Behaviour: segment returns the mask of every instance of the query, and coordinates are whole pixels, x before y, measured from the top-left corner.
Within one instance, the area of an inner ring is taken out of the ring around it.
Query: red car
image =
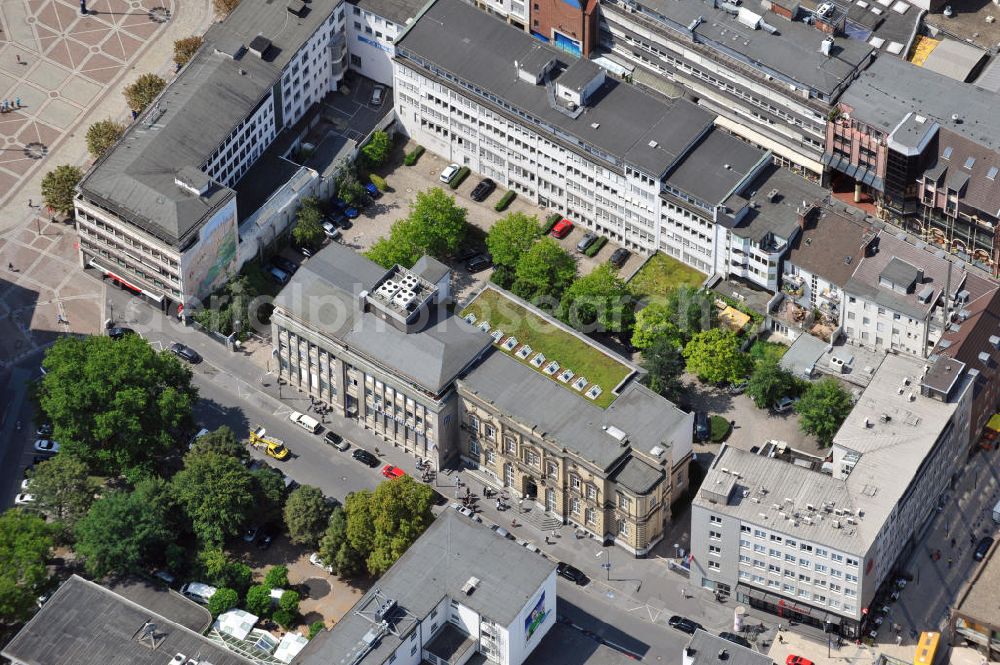
[[[786,659],[786,665],[814,665],[813,662],[803,657],[795,655],[789,655]]]
[[[383,476],[389,479],[393,479],[401,477],[406,475],[404,471],[398,467],[391,465],[387,465],[383,467],[381,472]]]
[[[573,230],[573,223],[567,219],[564,218],[555,224],[550,233],[554,237],[560,239],[564,238]]]

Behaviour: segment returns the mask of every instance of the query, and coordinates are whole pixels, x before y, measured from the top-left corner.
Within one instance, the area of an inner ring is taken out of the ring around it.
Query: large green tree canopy
[[[46,563],[54,543],[55,527],[46,523],[40,516],[18,509],[13,509],[0,514],[0,624],[13,624],[27,619],[33,611],[36,599],[49,577],[46,568]]]

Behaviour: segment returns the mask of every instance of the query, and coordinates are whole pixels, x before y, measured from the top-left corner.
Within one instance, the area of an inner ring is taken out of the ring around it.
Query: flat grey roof
[[[555,563],[495,533],[482,523],[474,522],[450,509],[446,509],[375,584],[384,596],[396,601],[400,608],[420,621],[425,619],[444,597],[448,597],[502,626],[510,625],[555,570]],[[340,662],[358,649],[362,638],[372,627],[372,623],[352,610],[331,629],[321,633],[306,646],[296,659],[297,665],[327,665]],[[409,635],[407,630],[401,637],[387,633],[375,649],[362,660],[362,664],[383,663]],[[365,607],[375,594],[373,589],[359,600],[354,609]],[[473,577],[480,579],[471,595],[461,589]],[[547,601],[554,608],[555,598]]]
[[[267,150],[253,165],[234,186],[237,194],[237,203],[238,221],[242,221],[258,210],[276,191],[295,178],[303,167],[281,156],[275,151]]]
[[[927,69],[961,82],[966,82],[984,59],[988,57],[988,53],[970,44],[946,38],[927,56],[922,66]]]
[[[768,153],[739,139],[728,133],[718,129],[712,129],[668,172],[666,183],[712,206],[722,204],[760,163],[768,158]]]
[[[687,645],[688,651],[692,650],[691,665],[773,665],[772,659],[768,655],[740,645],[703,630],[699,629],[693,635]],[[721,658],[720,653],[724,650],[726,654],[726,658]]]
[[[350,3],[401,26],[405,25],[409,19],[415,17],[422,7],[427,4],[428,0],[351,0]]]
[[[458,317],[450,315],[444,307],[431,306],[430,313],[416,332],[403,332],[369,312],[360,310],[358,293],[367,290],[389,271],[340,243],[332,243],[303,264],[275,299],[275,306],[303,325],[342,344],[420,385],[433,394],[439,394],[450,385],[454,378],[490,345],[492,338]]]
[[[135,577],[131,577],[111,582],[105,588],[170,620],[198,633],[204,633],[212,623],[212,615],[205,607],[193,602],[171,590],[161,583]]]
[[[212,25],[204,36],[204,45],[146,112],[131,124],[115,148],[95,164],[79,186],[85,197],[91,198],[170,245],[181,245],[209,216],[235,194],[230,189],[215,182],[205,197],[177,187],[174,177],[185,168],[200,170],[217,148],[268,93],[280,76],[284,66],[332,13],[337,3],[333,0],[314,0],[303,18],[288,11],[286,2],[263,0],[243,0],[223,22]],[[229,55],[240,45],[246,47],[260,33],[272,42],[263,59],[245,49],[237,60]]]
[[[765,10],[757,3],[743,6],[763,17],[764,21],[778,29],[776,34],[747,27],[738,22],[735,16],[717,8],[719,4],[704,0],[641,0],[638,4],[641,15],[659,22],[685,41],[692,42],[687,27],[700,18],[704,19],[695,29],[698,43],[717,51],[729,59],[733,52],[755,67],[809,87],[827,96],[835,96],[838,88],[864,66],[875,49],[863,41],[837,37],[830,58],[820,53],[820,44],[826,35],[815,28],[798,21],[789,21]]]
[[[664,477],[664,473],[662,469],[655,467],[634,456],[628,458],[624,464],[612,475],[611,480],[639,495],[644,495],[651,491]]]
[[[737,211],[753,202],[753,206],[732,230],[736,236],[748,238],[758,243],[770,234],[787,241],[794,235],[799,227],[798,221],[799,211],[822,201],[828,196],[826,190],[783,168],[772,166],[765,169],[755,178],[726,200],[725,205],[729,210]],[[768,195],[774,190],[778,191],[772,200]]]
[[[4,648],[1,654],[15,661],[37,665],[166,665],[175,654],[182,653],[190,658],[198,655],[214,665],[254,665],[252,662],[199,634],[111,591],[73,574],[38,612]],[[157,645],[155,649],[138,639],[147,620],[155,624]]]
[[[666,101],[609,77],[576,118],[551,106],[545,85],[533,85],[518,78],[514,63],[554,59],[559,63],[555,70],[562,71],[575,60],[565,53],[541,43],[524,32],[487,13],[459,0],[435,0],[396,42],[397,60],[430,76],[437,76],[442,82],[481,102],[511,114],[522,112],[541,122],[541,127],[528,119],[520,120],[553,140],[584,150],[589,146],[659,177],[711,126],[715,115],[686,100]],[[479,88],[483,93],[477,93],[469,87]],[[492,95],[496,102],[483,95]]]
[[[634,665],[636,659],[593,639],[576,628],[562,623],[557,622],[551,628],[539,644],[525,661],[523,665],[554,665],[558,664],[587,665]]]
[[[883,56],[876,59],[874,63],[853,82],[841,98],[841,103],[851,108],[851,116],[889,133],[900,123],[906,114],[912,111],[931,116],[943,126],[993,149],[1000,149],[1000,114],[996,113],[997,95],[993,92],[963,83],[896,58]],[[952,120],[952,115],[958,115],[958,120]]]
[[[658,445],[683,449],[682,442],[667,441],[669,434],[686,415],[670,402],[633,381],[622,392],[608,408],[603,409],[582,399],[571,391],[559,389],[543,374],[499,351],[495,351],[475,366],[459,382],[460,387],[492,405],[511,419],[520,423],[541,437],[554,442],[605,470],[610,469],[629,452],[629,446],[646,453]],[[607,426],[614,426],[628,434],[627,444],[623,444],[603,429]],[[637,468],[625,474],[629,481],[641,485],[648,481]]]
[[[421,277],[434,284],[435,284],[451,272],[448,266],[430,256],[424,255],[414,265],[411,271]]]
[[[800,378],[809,378],[817,363],[824,354],[826,349],[826,343],[810,334],[800,334],[782,356],[779,363],[782,368]]]

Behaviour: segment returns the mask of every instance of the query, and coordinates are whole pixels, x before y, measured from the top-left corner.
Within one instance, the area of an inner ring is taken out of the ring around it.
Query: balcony
[[[429,662],[439,665],[450,665],[467,662],[469,653],[475,648],[477,641],[453,624],[446,621],[442,627],[423,649],[423,658]]]

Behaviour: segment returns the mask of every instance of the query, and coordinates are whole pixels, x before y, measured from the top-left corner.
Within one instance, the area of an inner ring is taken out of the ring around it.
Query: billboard
[[[198,241],[182,255],[182,270],[186,305],[188,298],[193,297],[203,300],[224,283],[237,268],[238,233],[235,195],[200,229]]]
[[[548,612],[545,607],[545,593],[543,590],[536,605],[526,617],[524,622],[525,634],[525,642],[529,640],[537,629],[544,621],[548,614]]]

